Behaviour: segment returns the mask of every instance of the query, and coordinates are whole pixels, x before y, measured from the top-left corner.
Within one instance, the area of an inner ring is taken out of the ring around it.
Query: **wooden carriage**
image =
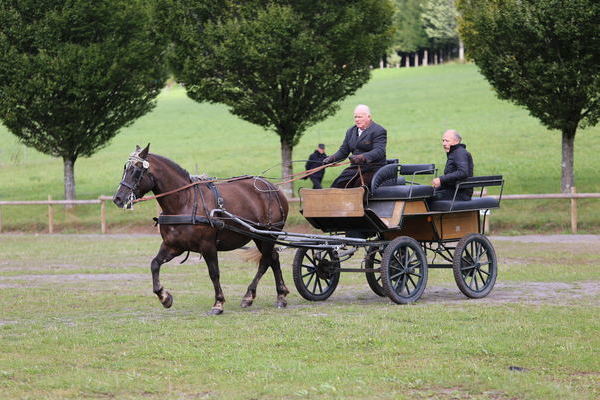
[[[485,235],[485,219],[490,209],[499,208],[503,185],[503,176],[486,176],[472,177],[458,183],[453,200],[435,200],[432,186],[416,184],[417,175],[435,175],[435,164],[403,165],[391,163],[378,170],[374,177],[370,188],[328,189],[301,189],[302,214],[312,226],[325,232],[342,234],[354,242],[339,241],[337,247],[314,245],[300,247],[294,261],[294,281],[301,295],[310,300],[324,300],[332,294],[338,282],[340,271],[365,272],[369,285],[376,294],[389,297],[397,303],[415,302],[425,290],[429,268],[452,268],[458,288],[468,297],[479,298],[486,296],[493,288],[497,273],[496,255],[491,243]],[[357,247],[365,247],[367,252],[361,269],[342,268],[341,263],[353,255]],[[480,187],[479,196],[467,201],[456,200],[458,190]],[[489,186],[500,186],[499,197],[482,197],[483,189]]]

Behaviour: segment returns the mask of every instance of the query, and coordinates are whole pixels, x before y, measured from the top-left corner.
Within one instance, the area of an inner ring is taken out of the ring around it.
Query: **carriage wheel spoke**
[[[482,272],[479,268],[478,271],[477,270],[479,276],[481,280],[483,285],[485,286],[486,281],[487,281],[483,276],[481,273]]]
[[[316,276],[316,272],[313,272],[306,275],[305,276],[306,276],[310,274],[310,278],[308,280],[305,285],[306,287],[310,287],[309,286],[313,278],[314,277]],[[304,276],[302,277],[304,278]]]
[[[317,264],[315,260],[314,251],[312,253],[312,257],[307,253],[306,252],[305,257],[309,260],[312,265],[316,267],[317,265]]]
[[[395,281],[393,280],[399,279],[398,277],[402,275],[403,273],[404,275],[404,271],[401,271],[395,274],[390,276],[390,280]]]
[[[404,266],[404,264],[401,258],[402,258],[402,254],[398,255],[398,253],[395,253],[394,256],[394,258],[398,265],[402,267]]]
[[[413,284],[415,289],[417,288],[417,285],[412,278],[411,273],[410,275],[409,273],[408,278],[412,284]]]
[[[408,295],[408,286],[407,288],[406,283],[407,279],[406,274],[402,277],[402,279],[400,287],[400,291],[397,293],[402,294],[402,293],[406,287],[407,293]]]
[[[463,266],[461,264],[461,271],[471,270],[475,268],[476,267],[472,264],[470,264]]]

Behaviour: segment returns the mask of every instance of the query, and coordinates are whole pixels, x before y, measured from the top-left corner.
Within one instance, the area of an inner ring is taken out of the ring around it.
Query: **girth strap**
[[[225,227],[225,223],[221,220],[215,218],[211,218],[203,216],[181,215],[161,215],[157,218],[153,218],[157,224],[164,225],[181,225],[200,224],[209,225],[214,227],[218,229],[222,229]]]

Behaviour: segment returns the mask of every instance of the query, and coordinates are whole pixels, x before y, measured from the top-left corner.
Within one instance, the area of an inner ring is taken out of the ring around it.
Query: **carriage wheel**
[[[404,237],[395,238],[386,246],[381,263],[381,279],[383,288],[387,296],[396,303],[401,304],[407,304],[417,301],[421,296],[425,289],[428,276],[428,267],[425,254],[417,241],[409,237]]]
[[[454,277],[458,287],[462,293],[471,298],[481,298],[487,296],[492,290],[496,280],[497,274],[497,261],[495,251],[490,241],[484,236],[480,234],[471,234],[461,238],[456,247],[453,259],[453,269]]]
[[[367,282],[374,293],[381,297],[385,297],[386,295],[381,282],[381,272],[365,272]],[[382,259],[381,251],[377,251],[375,247],[368,249],[364,261],[365,268],[381,268],[381,257]]]
[[[302,297],[311,301],[322,301],[327,299],[335,290],[338,284],[340,275],[340,264],[338,258],[334,254],[332,250],[319,250],[315,249],[299,248],[295,255],[293,263],[293,277],[296,288]]]

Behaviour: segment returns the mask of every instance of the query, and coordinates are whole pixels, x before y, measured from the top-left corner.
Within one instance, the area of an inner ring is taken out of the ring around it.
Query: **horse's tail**
[[[258,264],[260,261],[262,255],[260,251],[259,251],[257,247],[252,247],[248,248],[244,248],[240,253],[240,257],[246,262],[250,262]]]

